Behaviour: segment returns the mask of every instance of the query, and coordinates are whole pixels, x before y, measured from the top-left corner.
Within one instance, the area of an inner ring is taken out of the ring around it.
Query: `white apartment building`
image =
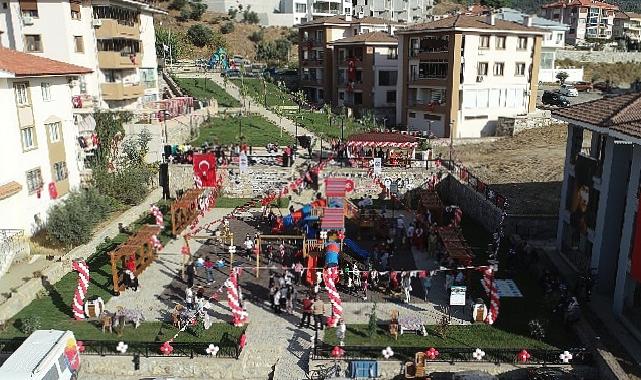
[[[613,31],[613,38],[625,42],[628,40],[634,43],[641,43],[641,14],[630,12],[617,12],[614,20]]]
[[[399,66],[399,90],[402,106],[397,108],[397,119],[402,124],[407,125],[409,130],[430,131],[436,136],[461,138],[493,135],[499,117],[513,117],[534,111],[536,107],[538,78],[542,39],[545,33],[528,22],[518,23],[498,19],[494,16],[472,16],[458,15],[428,23],[414,25],[396,32],[399,42],[399,55],[402,60]]]
[[[431,14],[434,4],[434,0],[353,0],[353,11],[355,16],[361,14],[365,16],[377,17],[397,22],[404,22],[408,23],[426,21]]]
[[[7,5],[0,10],[0,41],[4,47],[65,62],[81,65],[92,69],[93,73],[81,79],[75,95],[83,95],[84,104],[115,109],[136,109],[148,102],[158,100],[159,96],[153,15],[160,12],[150,6],[150,2],[139,0],[120,0],[90,1],[72,0],[56,2],[37,0],[20,0],[3,3]]]
[[[26,235],[32,234],[45,222],[47,211],[54,203],[80,184],[80,179],[76,149],[78,132],[73,120],[73,111],[71,102],[72,88],[80,77],[92,74],[90,69],[19,52],[0,47],[0,112],[3,122],[0,128],[0,150],[3,164],[0,173],[0,213],[3,217],[0,229],[24,230]]]
[[[576,45],[583,45],[589,42],[590,39],[599,39],[608,40],[612,38],[613,32],[613,26],[616,12],[619,8],[615,5],[603,1],[593,0],[560,0],[543,5],[541,10],[540,15],[548,19],[569,25],[570,28],[567,33],[566,39],[569,44]]]

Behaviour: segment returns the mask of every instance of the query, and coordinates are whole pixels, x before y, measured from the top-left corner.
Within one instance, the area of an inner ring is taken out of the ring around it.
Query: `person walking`
[[[246,233],[246,238],[243,244],[245,249],[247,258],[251,261],[253,260],[252,257],[254,242],[248,233],[247,235]]]
[[[291,284],[287,286],[286,310],[288,314],[293,314],[294,306],[295,303],[297,298],[297,294],[296,290],[293,285],[292,286]]]
[[[422,278],[422,283],[424,291],[424,299],[427,303],[429,294],[432,284],[432,278],[428,273],[426,276]]]
[[[312,308],[313,308],[314,324],[315,330],[320,327],[320,330],[324,330],[324,320],[325,306],[323,302],[317,294],[314,301]]]
[[[214,282],[214,266],[215,268],[214,261],[213,263],[208,255],[205,259],[205,260],[203,265],[205,269],[207,277],[207,284],[210,285]]]
[[[281,306],[280,302],[282,293],[281,294],[281,290],[277,288],[273,295],[273,300],[274,310],[276,314],[281,314],[282,310],[281,311]]]
[[[299,327],[305,327],[309,328],[310,326],[312,314],[313,309],[312,309],[314,301],[310,295],[308,294],[303,301],[303,306],[301,322],[300,321]]]
[[[339,346],[344,346],[344,342],[346,334],[346,326],[345,322],[343,318],[340,318],[338,324],[336,328],[336,336],[339,341]]]
[[[187,283],[188,288],[192,288],[194,286],[194,282],[195,270],[194,264],[191,260],[186,267]]]
[[[191,287],[187,287],[185,291],[185,303],[187,308],[189,309],[193,309],[193,304],[194,296]]]
[[[411,284],[411,277],[408,271],[402,275],[401,286],[402,284],[402,286],[405,298],[405,303],[410,303],[411,297],[410,293],[412,289]]]

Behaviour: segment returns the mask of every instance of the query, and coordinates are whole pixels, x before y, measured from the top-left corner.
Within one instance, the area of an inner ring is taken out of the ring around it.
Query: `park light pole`
[[[242,114],[240,110],[237,115],[238,120],[239,124],[239,141],[242,137]]]
[[[449,157],[450,165],[452,165],[450,168],[451,171],[453,168],[452,161],[453,140],[453,130],[454,120],[452,120],[450,121],[449,130],[450,137],[449,152]]]

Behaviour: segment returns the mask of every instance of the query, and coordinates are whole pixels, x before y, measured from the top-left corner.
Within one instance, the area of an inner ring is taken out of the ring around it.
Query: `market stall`
[[[405,166],[410,165],[418,143],[418,139],[413,136],[405,134],[388,132],[369,132],[350,136],[347,143],[347,151],[348,157],[352,166],[361,167],[369,167],[373,158],[382,158],[382,165],[393,166]]]

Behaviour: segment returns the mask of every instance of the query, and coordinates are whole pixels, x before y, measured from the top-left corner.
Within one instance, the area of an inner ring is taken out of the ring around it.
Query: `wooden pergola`
[[[203,189],[189,189],[180,199],[172,203],[170,208],[172,225],[172,233],[175,237],[180,233],[195,220],[199,212],[198,205],[199,199],[203,192]]]
[[[111,261],[113,288],[115,293],[118,294],[124,290],[124,285],[120,280],[121,269],[125,267],[126,262],[133,256],[136,264],[135,275],[138,276],[152,263],[156,256],[156,252],[151,241],[151,236],[160,234],[161,228],[155,225],[146,225],[141,228],[124,243],[120,245],[113,251],[109,253]]]
[[[445,226],[438,228],[438,236],[446,252],[454,261],[460,265],[468,266],[471,265],[474,255],[472,250],[466,241],[461,231],[458,227]]]
[[[419,212],[424,213],[429,210],[432,216],[432,221],[440,225],[443,223],[443,216],[444,206],[437,192],[435,191],[425,190],[420,193],[419,204]]]

